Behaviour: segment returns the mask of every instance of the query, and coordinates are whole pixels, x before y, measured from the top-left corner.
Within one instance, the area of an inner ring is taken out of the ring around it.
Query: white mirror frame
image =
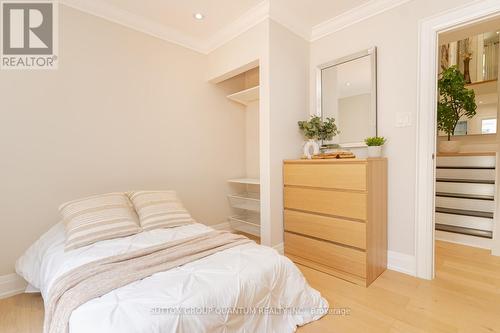
[[[371,91],[373,92],[371,95],[371,106],[375,113],[374,121],[375,135],[378,135],[378,123],[377,116],[378,118],[377,105],[377,50],[375,46],[373,47],[329,62],[318,65],[316,71],[316,115],[322,118],[322,70],[367,56],[370,56],[372,82]],[[366,147],[365,142],[354,142],[350,143],[339,143],[340,148],[347,148]]]

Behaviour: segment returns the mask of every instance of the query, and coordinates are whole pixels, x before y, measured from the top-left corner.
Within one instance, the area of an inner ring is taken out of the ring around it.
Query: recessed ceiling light
[[[202,20],[206,17],[201,13],[194,13],[193,16],[196,20]]]
[[[500,31],[497,31],[496,34],[500,34]]]
[[[350,82],[346,82],[345,84],[346,86],[350,86],[352,84]]]

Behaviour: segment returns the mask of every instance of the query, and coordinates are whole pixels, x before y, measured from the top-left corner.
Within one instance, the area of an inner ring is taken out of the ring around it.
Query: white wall
[[[309,118],[307,107],[308,103],[309,43],[281,25],[271,20],[270,24],[269,45],[269,80],[270,102],[270,136],[269,140],[270,152],[269,164],[270,176],[270,223],[267,230],[267,234],[263,235],[272,246],[283,242],[283,177],[282,172],[284,159],[295,159],[301,157],[303,139],[298,129],[297,121]]]
[[[416,127],[415,129],[417,90],[418,21],[442,11],[456,7],[469,1],[463,0],[443,0],[439,1],[423,0],[415,0],[355,24],[311,43],[310,100],[311,114],[315,109],[315,84],[314,75],[316,66],[325,62],[348,55],[373,46],[377,46],[378,60],[378,123],[379,135],[389,138],[384,152],[389,159],[388,232],[389,250],[414,255],[415,192],[416,166]],[[410,127],[395,127],[397,112],[411,112],[412,123]]]
[[[219,77],[224,76],[245,65],[257,61],[262,58],[267,54],[268,28],[268,20],[260,23],[208,54],[208,66],[206,70],[206,76],[209,81]],[[264,78],[260,77],[261,81]]]
[[[0,276],[14,271],[14,262],[31,243],[59,219],[57,208],[62,202],[91,194],[136,189],[175,189],[198,221],[209,224],[224,222],[229,213],[226,179],[239,176],[245,171],[245,115],[243,110],[235,110],[232,103],[225,98],[226,92],[205,80],[208,57],[89,15],[62,6],[60,14],[60,66],[56,71],[1,71],[0,76],[0,97],[2,101],[0,112],[0,169],[2,189],[0,196],[1,225],[0,234]]]
[[[260,148],[259,141],[259,103],[260,102],[256,101],[251,103],[247,106],[245,111],[246,125],[245,133],[246,145],[246,177],[253,178],[259,178],[260,170],[260,163],[259,152]]]

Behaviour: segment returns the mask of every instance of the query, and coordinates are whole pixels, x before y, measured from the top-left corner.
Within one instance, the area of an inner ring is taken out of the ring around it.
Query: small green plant
[[[475,102],[475,95],[474,90],[465,88],[466,80],[465,82],[464,76],[460,71],[457,66],[451,66],[442,72],[438,81],[439,97],[437,105],[437,126],[438,130],[443,131],[447,134],[449,142],[454,132],[456,127],[460,119],[464,117],[469,119],[476,115],[476,110],[477,106]]]
[[[365,142],[367,146],[381,146],[385,144],[386,140],[384,137],[380,137],[377,136],[373,137],[369,137],[365,139]]]
[[[334,118],[326,118],[325,122],[319,116],[311,116],[311,120],[301,121],[298,122],[299,129],[301,130],[304,137],[308,139],[323,140],[329,141],[335,136],[340,133],[336,126]]]

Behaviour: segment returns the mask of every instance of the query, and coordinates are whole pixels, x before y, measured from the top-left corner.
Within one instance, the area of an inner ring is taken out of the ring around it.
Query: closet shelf
[[[246,193],[241,193],[228,195],[228,198],[231,205],[234,208],[242,209],[256,212],[260,212],[260,202],[259,193],[245,192]]]
[[[260,237],[260,217],[258,214],[246,213],[248,214],[233,216],[229,217],[229,222],[232,229],[236,230],[256,236]]]
[[[243,90],[227,96],[227,98],[236,102],[246,105],[250,104],[250,103],[259,99],[259,86],[256,86],[251,88]]]
[[[230,216],[229,218],[230,222],[244,223],[245,224],[254,226],[260,228],[260,218],[258,215],[250,214],[244,214],[246,215],[242,215]]]
[[[255,178],[238,178],[236,179],[232,179],[226,180],[230,183],[234,183],[252,185],[260,185],[260,180]]]

